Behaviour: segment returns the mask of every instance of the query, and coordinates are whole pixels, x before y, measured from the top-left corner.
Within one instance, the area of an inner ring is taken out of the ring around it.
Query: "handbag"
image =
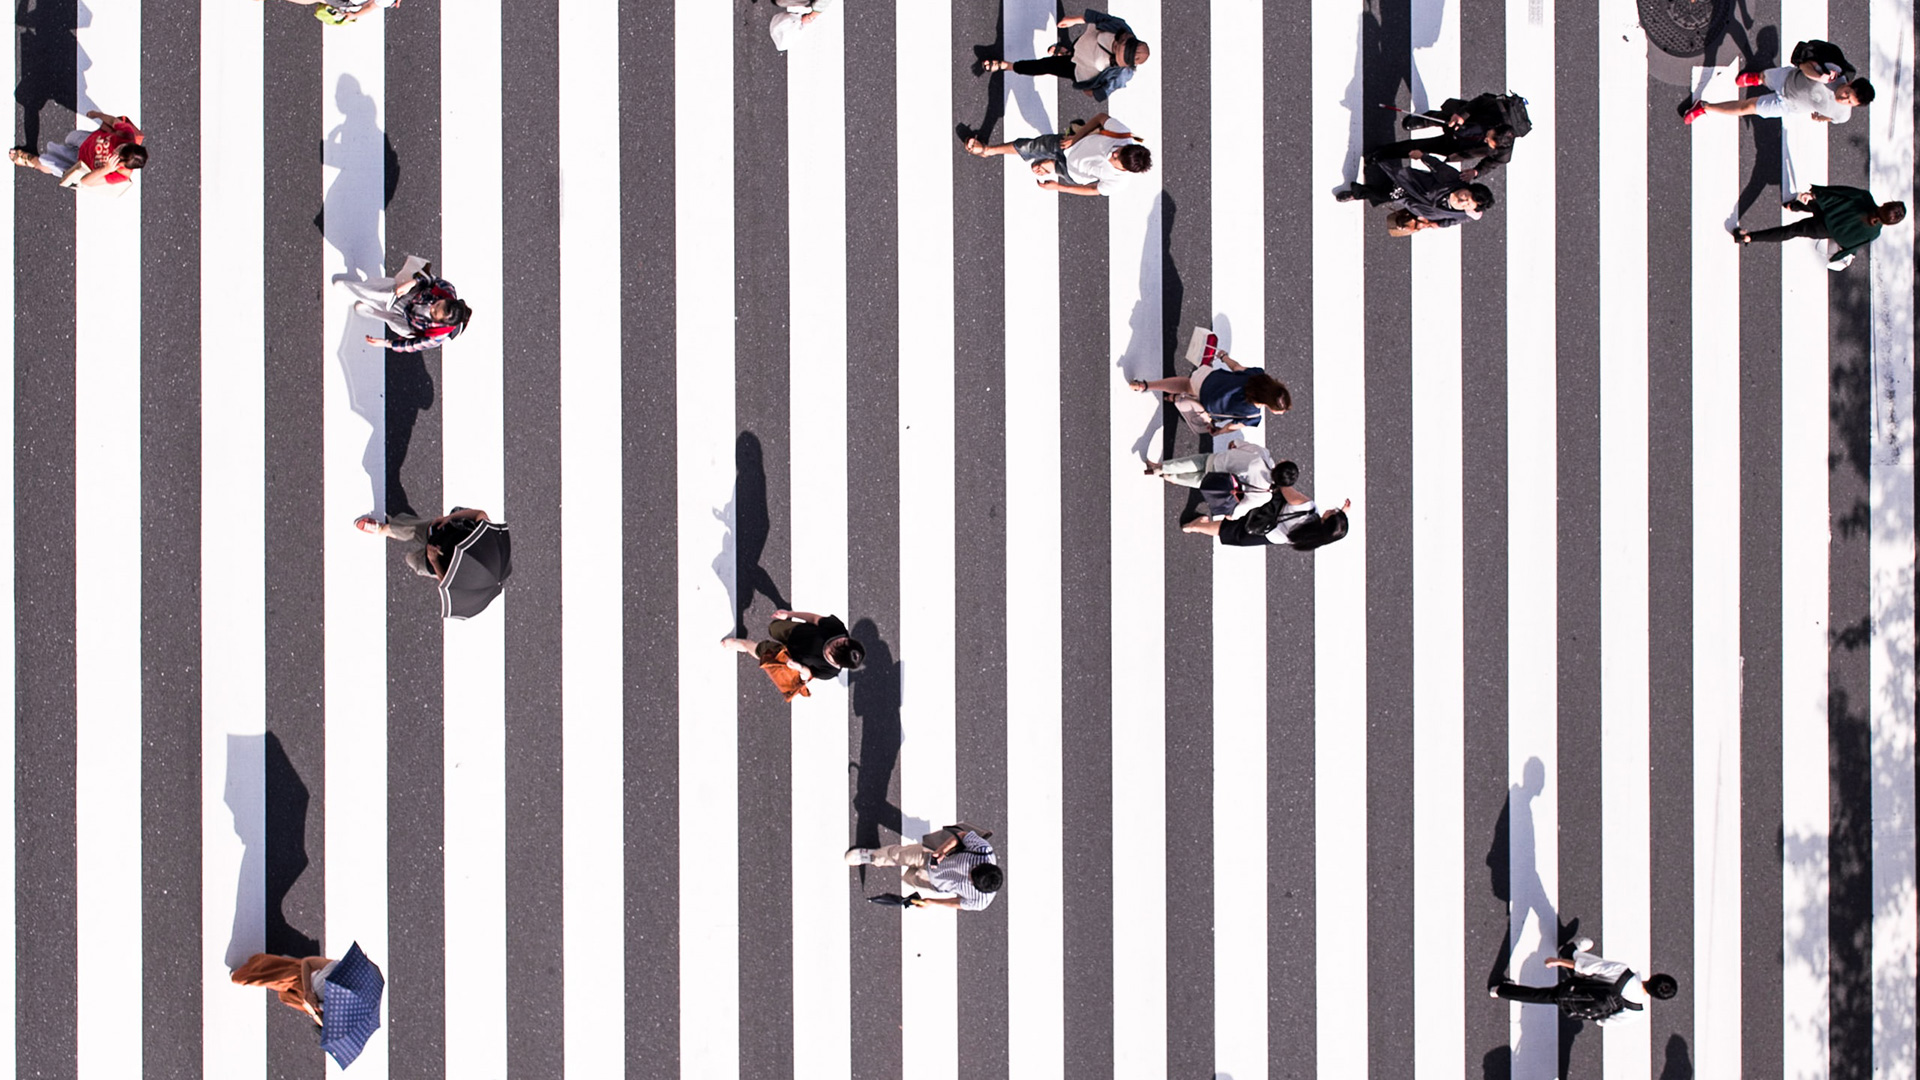
[[[771,659],[760,661],[760,666],[767,674],[776,687],[782,693],[784,701],[791,702],[796,697],[810,697],[810,691],[807,686],[807,678],[789,667],[788,662],[791,658],[787,649],[783,647]]]

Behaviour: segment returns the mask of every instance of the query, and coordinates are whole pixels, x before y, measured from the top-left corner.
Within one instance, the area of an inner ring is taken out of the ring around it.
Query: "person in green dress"
[[[1880,204],[1868,190],[1853,187],[1815,185],[1784,204],[1785,208],[1810,215],[1794,223],[1752,232],[1742,228],[1733,229],[1734,240],[1743,246],[1753,242],[1780,243],[1792,238],[1805,237],[1831,240],[1837,250],[1829,257],[1831,262],[1842,263],[1877,238],[1883,226],[1899,224],[1907,214],[1904,202],[1894,201]]]

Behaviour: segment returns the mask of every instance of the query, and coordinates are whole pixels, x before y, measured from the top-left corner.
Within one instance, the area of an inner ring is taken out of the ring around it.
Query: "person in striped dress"
[[[965,823],[957,823],[923,837],[920,842],[869,848],[854,847],[847,850],[844,860],[849,866],[871,865],[902,868],[901,881],[915,889],[936,892],[938,896],[920,896],[910,902],[913,907],[931,906],[976,911],[988,907],[1004,884],[1004,876],[997,864],[997,856],[987,839],[991,835]]]

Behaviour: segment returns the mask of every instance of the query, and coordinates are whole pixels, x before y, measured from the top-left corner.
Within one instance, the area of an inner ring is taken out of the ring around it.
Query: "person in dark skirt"
[[[768,639],[755,643],[746,638],[726,637],[721,642],[723,648],[754,656],[763,663],[775,659],[783,649],[788,653],[787,666],[807,678],[831,681],[842,672],[861,669],[864,661],[864,647],[850,635],[845,624],[839,617],[785,609],[775,611],[768,630]]]
[[[1346,512],[1351,506],[1351,499],[1346,500],[1337,508],[1321,511],[1310,497],[1293,486],[1298,477],[1298,466],[1292,461],[1283,461],[1273,469],[1274,482],[1281,499],[1266,503],[1240,518],[1225,520],[1195,519],[1182,526],[1184,532],[1218,537],[1220,544],[1232,546],[1288,545],[1299,551],[1306,551],[1338,541],[1347,535],[1350,527]]]
[[[1781,226],[1752,232],[1738,227],[1732,233],[1734,240],[1743,246],[1752,242],[1777,243],[1800,237],[1832,240],[1836,250],[1828,261],[1843,264],[1878,237],[1883,226],[1899,224],[1907,216],[1904,202],[1894,201],[1880,204],[1868,190],[1852,187],[1816,185],[1783,204],[1786,209],[1808,214],[1807,218]]]

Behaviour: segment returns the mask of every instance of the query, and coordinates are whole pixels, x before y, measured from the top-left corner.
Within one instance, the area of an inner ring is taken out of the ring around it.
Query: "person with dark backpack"
[[[1487,92],[1468,100],[1449,98],[1436,110],[1408,115],[1402,119],[1402,127],[1410,131],[1428,127],[1445,127],[1454,135],[1470,139],[1478,138],[1502,126],[1511,128],[1516,139],[1530,134],[1531,123],[1526,99],[1517,94]]]
[[[1298,551],[1306,551],[1338,541],[1348,534],[1349,524],[1346,512],[1351,506],[1351,499],[1344,501],[1340,507],[1321,512],[1310,497],[1293,486],[1298,479],[1299,469],[1293,461],[1282,461],[1272,469],[1273,485],[1281,498],[1268,501],[1237,519],[1215,520],[1201,516],[1182,525],[1184,532],[1218,537],[1220,544],[1231,546],[1287,545]]]
[[[1670,1000],[1678,991],[1677,981],[1668,974],[1641,975],[1624,962],[1606,960],[1592,951],[1596,943],[1589,937],[1578,940],[1572,958],[1554,957],[1544,961],[1546,967],[1564,969],[1573,973],[1551,986],[1533,986],[1504,981],[1489,987],[1489,997],[1527,1003],[1556,1005],[1569,1018],[1605,1023],[1617,1017],[1643,1012],[1651,999]]]

